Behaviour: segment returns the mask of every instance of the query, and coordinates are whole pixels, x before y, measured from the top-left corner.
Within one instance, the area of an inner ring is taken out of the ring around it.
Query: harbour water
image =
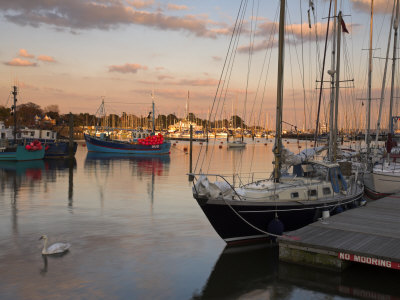
[[[278,248],[269,244],[254,246],[228,248],[215,232],[193,198],[187,177],[189,157],[183,150],[187,144],[180,142],[172,148],[170,156],[150,157],[121,157],[89,153],[80,143],[74,161],[56,160],[11,163],[1,162],[0,170],[0,299],[396,299],[400,298],[400,272],[361,265],[354,266],[342,273],[335,273],[278,262]],[[259,143],[249,143],[245,150],[227,150],[225,144],[219,150],[219,142],[209,146],[208,152],[215,157],[208,172],[225,170],[228,174],[240,164],[242,171],[251,166],[256,171],[270,171],[272,167],[272,144],[264,145],[264,141]],[[47,234],[50,243],[64,241],[72,244],[71,250],[63,256],[46,258],[41,256],[42,242],[37,239],[43,234]],[[196,164],[197,153],[202,146],[195,144],[193,159]],[[297,143],[284,145],[293,151],[298,151]]]

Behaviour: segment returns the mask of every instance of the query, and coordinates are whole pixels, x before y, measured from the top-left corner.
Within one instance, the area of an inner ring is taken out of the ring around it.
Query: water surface
[[[225,248],[225,244],[213,230],[192,196],[191,187],[186,175],[189,169],[189,155],[183,150],[187,144],[180,142],[171,148],[171,155],[156,157],[126,157],[89,153],[80,143],[75,160],[51,160],[13,163],[0,162],[0,299],[328,299],[394,299],[400,295],[400,275],[396,272],[362,266],[358,266],[340,274],[316,270],[277,262],[278,249],[270,245],[235,248]],[[220,141],[209,146],[206,153],[204,145],[194,144],[193,163],[199,171],[202,159],[197,160],[197,153],[201,148],[206,157],[202,166],[203,171],[225,173],[254,171],[263,172],[272,170],[272,144],[264,145],[265,140],[252,144],[250,140],[246,150],[227,150],[225,143],[219,149]],[[47,234],[50,242],[66,241],[72,244],[71,250],[62,257],[41,257],[42,242],[37,239],[43,234]],[[295,152],[305,148],[305,142],[300,143],[302,149],[293,140],[284,145]]]

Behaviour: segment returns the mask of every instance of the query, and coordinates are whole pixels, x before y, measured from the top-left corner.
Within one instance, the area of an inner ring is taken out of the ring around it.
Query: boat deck
[[[280,259],[289,262],[310,265],[323,268],[338,270],[343,270],[353,262],[364,263],[376,266],[400,270],[400,194],[395,194],[376,201],[368,202],[367,206],[349,210],[329,218],[311,224],[298,230],[288,233],[288,238],[279,238]]]

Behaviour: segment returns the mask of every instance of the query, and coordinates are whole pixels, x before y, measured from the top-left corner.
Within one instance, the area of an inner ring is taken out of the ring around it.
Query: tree
[[[28,102],[28,103],[17,106],[17,116],[20,124],[23,125],[27,126],[31,126],[35,124],[35,116],[43,117],[43,112],[40,106],[31,102]]]
[[[5,122],[6,120],[10,118],[10,114],[11,110],[10,108],[7,108],[3,106],[0,106],[0,120]]]
[[[58,105],[47,105],[43,110],[46,115],[51,118],[57,120],[59,119],[59,109]]]
[[[173,114],[168,114],[167,117],[167,125],[171,125],[175,124],[178,120],[178,118]]]

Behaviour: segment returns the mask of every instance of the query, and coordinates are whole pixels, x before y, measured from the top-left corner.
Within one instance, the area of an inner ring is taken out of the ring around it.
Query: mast
[[[152,99],[152,133],[156,132],[155,131],[155,106],[154,99]]]
[[[336,161],[337,151],[337,142],[338,122],[338,114],[339,92],[339,88],[340,80],[339,82],[340,74],[340,58],[341,36],[341,31],[340,29],[342,21],[342,12],[340,11],[338,15],[337,42],[337,57],[336,76],[336,80],[335,101],[335,115],[333,133],[333,161]]]
[[[369,52],[369,59],[368,80],[368,92],[367,99],[368,97],[367,114],[367,125],[365,137],[365,141],[367,146],[367,161],[369,160],[370,148],[370,141],[369,137],[370,133],[371,103],[371,97],[372,75],[372,47],[373,25],[373,0],[371,0],[371,6],[370,27],[370,31]]]
[[[377,144],[380,131],[381,119],[383,104],[385,92],[386,78],[388,62],[390,45],[391,42],[392,26],[394,26],[393,22],[396,3],[396,0],[394,0],[392,14],[390,24],[390,29],[388,37],[388,42],[386,54],[385,63],[383,74],[383,78],[382,82],[381,93],[380,103],[379,110],[377,125],[375,143],[376,141]],[[391,121],[389,116],[389,124],[388,129],[390,129],[390,127]]]
[[[393,102],[394,88],[395,72],[396,58],[397,52],[396,54],[397,48],[398,27],[399,17],[399,0],[397,0],[396,3],[396,17],[393,25],[394,31],[393,55],[392,66],[391,90],[390,98],[389,113],[389,132],[391,133],[393,129],[392,118]]]
[[[328,73],[330,74],[331,78],[330,108],[329,129],[329,160],[332,161],[334,160],[334,143],[337,143],[335,138],[336,132],[334,126],[335,91],[335,63],[336,55],[335,57],[336,45],[336,26],[337,4],[337,0],[335,0],[334,9],[333,27],[332,42],[332,46],[331,69]],[[340,28],[339,31],[340,33]]]
[[[13,142],[14,146],[16,144],[17,130],[17,104],[16,106],[17,100],[17,87],[15,86],[13,86],[13,93],[12,91],[13,97],[13,104],[12,108],[13,112],[13,119],[14,123],[13,134]]]
[[[281,154],[282,142],[281,138],[282,132],[282,114],[283,94],[283,90],[284,56],[284,42],[285,20],[285,0],[281,0],[280,11],[279,29],[278,66],[277,89],[277,96],[276,119],[276,124],[275,147],[274,152],[275,156],[274,173],[274,182],[278,183],[280,181],[281,171],[280,169],[281,165]]]

